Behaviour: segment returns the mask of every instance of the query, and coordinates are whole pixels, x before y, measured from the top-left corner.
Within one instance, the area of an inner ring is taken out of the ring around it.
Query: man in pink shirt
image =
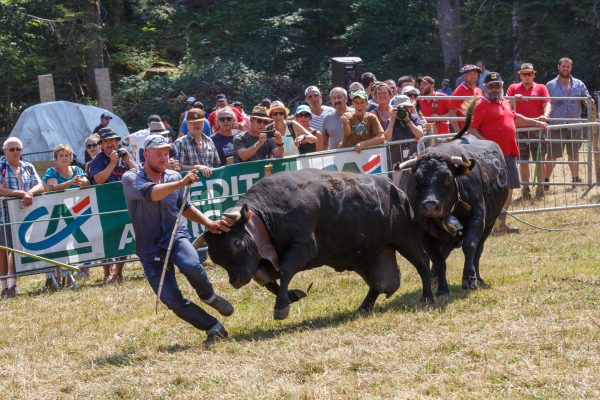
[[[515,96],[516,112],[526,117],[546,121],[551,111],[551,104],[549,99],[537,100],[527,100],[522,97],[549,97],[549,92],[544,84],[535,83],[534,80],[536,71],[531,63],[523,63],[518,73],[522,82],[510,85],[506,93],[507,96]],[[544,164],[539,164],[538,161],[543,161],[546,153],[546,148],[540,142],[536,142],[539,138],[539,132],[527,132],[530,143],[519,143],[519,160],[527,162],[531,159],[536,162],[537,178],[538,184],[535,195],[536,199],[542,198],[544,194],[543,186],[541,186],[545,176],[544,171]],[[531,200],[531,192],[528,184],[530,177],[530,172],[528,163],[522,163],[520,166],[521,181],[523,181],[522,194],[522,200]]]
[[[463,75],[464,81],[459,84],[452,94],[452,96],[482,96],[483,94],[481,90],[477,85],[481,71],[481,69],[475,65],[467,64],[460,69],[459,73]],[[462,105],[466,100],[454,100],[450,102],[450,109],[448,115],[451,117],[463,117]],[[451,125],[454,131],[457,132],[464,126],[464,122],[451,121]]]

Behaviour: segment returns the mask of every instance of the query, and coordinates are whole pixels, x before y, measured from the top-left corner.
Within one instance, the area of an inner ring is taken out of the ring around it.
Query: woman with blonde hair
[[[47,169],[43,179],[43,181],[46,186],[46,191],[55,191],[73,188],[89,186],[90,183],[86,177],[84,172],[80,167],[71,165],[73,158],[73,149],[67,144],[59,144],[54,148],[53,152],[55,160],[55,166]]]
[[[268,111],[269,117],[273,119],[273,123],[266,127],[267,130],[276,130],[283,136],[284,156],[303,154],[322,150],[323,145],[319,135],[317,136],[311,129],[307,129],[298,122],[293,120],[288,120],[289,114],[289,110],[281,101],[277,100],[272,102]]]

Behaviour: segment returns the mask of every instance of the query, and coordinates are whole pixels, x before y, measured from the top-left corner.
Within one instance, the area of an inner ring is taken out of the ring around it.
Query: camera
[[[119,158],[122,159],[126,156],[127,152],[124,148],[121,148],[116,150],[117,153]]]
[[[398,106],[397,109],[397,119],[403,122],[404,122],[405,119],[408,114],[409,116],[409,112],[405,106]]]
[[[264,133],[266,133],[268,139],[269,138],[273,138],[275,135],[275,130],[268,130],[263,132]]]

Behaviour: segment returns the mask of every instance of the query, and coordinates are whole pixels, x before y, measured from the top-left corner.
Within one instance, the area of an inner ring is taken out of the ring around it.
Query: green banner
[[[4,217],[13,248],[68,264],[77,264],[109,258],[132,255],[135,251],[135,237],[127,210],[121,182],[51,193],[35,197],[32,207],[23,207],[19,199],[6,199],[6,211]],[[350,171],[359,173],[380,174],[388,171],[387,147],[381,146],[364,150],[360,154],[350,150],[317,153],[309,155],[235,164],[215,169],[210,178],[200,180],[191,187],[190,194],[192,203],[212,219],[219,219],[223,211],[233,206],[248,189],[265,175],[265,170],[270,169],[272,173],[309,168]],[[15,255],[16,274],[48,268],[47,264],[26,256]],[[201,227],[188,221],[189,234],[195,239],[201,232]]]

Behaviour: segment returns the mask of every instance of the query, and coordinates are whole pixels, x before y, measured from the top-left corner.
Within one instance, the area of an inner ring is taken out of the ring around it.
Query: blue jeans
[[[184,298],[177,284],[173,264],[177,265],[180,271],[188,280],[200,298],[206,301],[215,293],[201,262],[207,258],[204,252],[201,257],[186,237],[174,241],[169,265],[166,272],[160,299],[163,303],[179,317],[200,330],[208,330],[219,321],[194,303]],[[164,260],[152,262],[142,262],[146,277],[155,293],[158,291]]]

